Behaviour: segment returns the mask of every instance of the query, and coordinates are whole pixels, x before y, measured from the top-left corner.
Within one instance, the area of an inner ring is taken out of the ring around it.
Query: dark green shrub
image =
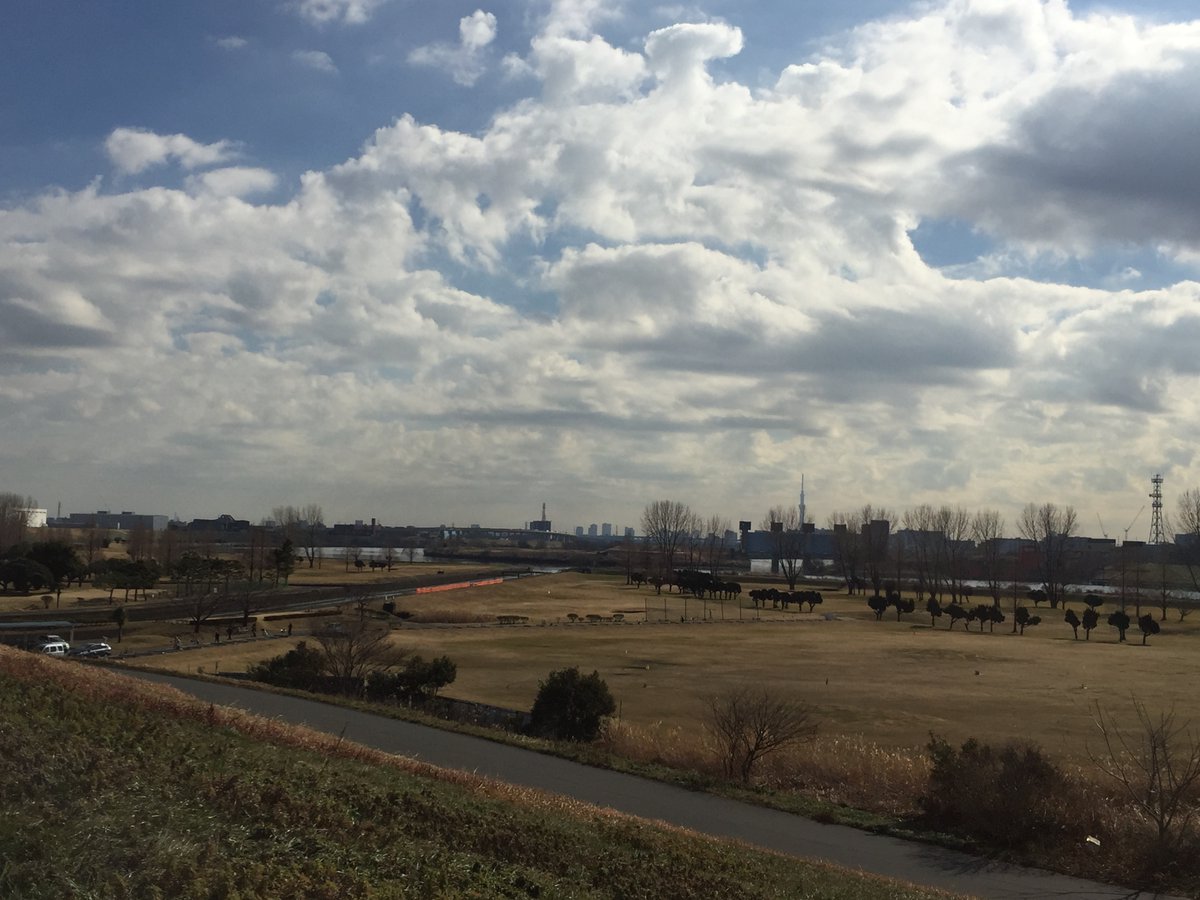
[[[536,734],[560,740],[591,741],[598,736],[603,718],[615,712],[616,704],[605,682],[596,671],[587,676],[581,675],[577,666],[551,672],[545,681],[540,682],[539,689],[531,714],[531,730]]]
[[[453,682],[456,677],[456,664],[446,656],[427,661],[418,655],[408,659],[402,668],[394,671],[374,673],[368,681],[366,690],[368,699],[378,702],[421,703],[434,697],[441,688]]]
[[[278,686],[304,690],[316,691],[324,689],[328,678],[323,674],[324,656],[319,649],[309,646],[301,640],[294,649],[266,661],[248,666],[248,674],[253,679]]]
[[[942,738],[933,734],[927,747],[932,763],[928,788],[919,801],[930,825],[970,836],[992,846],[1015,850],[1033,844],[1052,846],[1077,833],[1085,833],[1090,823],[1080,817],[1078,791],[1034,744],[1011,742],[997,749],[971,738],[958,751]]]

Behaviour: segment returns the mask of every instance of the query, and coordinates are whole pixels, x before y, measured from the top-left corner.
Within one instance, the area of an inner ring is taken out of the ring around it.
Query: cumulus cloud
[[[388,0],[297,0],[291,6],[301,17],[313,24],[322,25],[329,23],[362,24],[368,21],[376,9]]]
[[[127,174],[137,174],[149,168],[174,160],[187,170],[221,163],[231,158],[235,152],[235,146],[231,141],[223,140],[208,144],[202,144],[182,134],[161,135],[144,129],[121,127],[110,133],[105,143],[105,150],[111,162],[121,171]]]
[[[492,13],[477,10],[459,21],[459,44],[437,43],[416,48],[410,52],[408,59],[411,64],[445,69],[457,83],[467,86],[474,85],[485,69],[484,51],[494,41],[497,31],[497,19]]]
[[[624,0],[549,0],[549,8],[545,15],[542,25],[542,32],[549,37],[585,38],[592,34],[597,25],[621,17],[623,13]]]
[[[292,59],[301,65],[323,73],[335,74],[339,71],[333,60],[327,52],[315,50],[295,50],[292,54]]]
[[[1006,277],[1005,254],[1029,251],[1079,258],[1114,240],[1164,253],[1182,266],[1200,252],[1187,163],[1196,149],[1187,130],[1195,28],[1073,14],[1063,2],[947,1],[858,29],[782,70],[766,89],[712,76],[713,63],[745,50],[736,25],[680,22],[618,47],[600,32],[611,4],[555,1],[519,64],[540,85],[469,135],[400,115],[341,164],[307,173],[283,198],[271,171],[228,164],[234,146],[118,128],[107,144],[114,166],[132,174],[172,161],[193,171],[181,189],[51,192],[0,212],[0,414],[5,422],[4,471],[36,458],[41,471],[65,475],[83,459],[119,484],[128,458],[160,458],[239,503],[289,490],[288,473],[305,472],[313,492],[422,520],[485,519],[535,488],[563,505],[617,498],[631,522],[646,499],[666,495],[744,518],[789,496],[802,469],[831,504],[953,502],[1014,510],[1033,497],[1120,510],[1132,479],[1156,459],[1179,484],[1198,482],[1200,286],[1190,281],[1139,292],[1137,272],[1119,274],[1109,290]],[[952,272],[930,268],[909,237],[923,219],[950,216],[994,236],[994,257]],[[496,21],[480,10],[462,20],[456,52],[474,59],[493,45]]]
[[[738,55],[744,43],[740,30],[726,25],[705,23],[674,25],[652,32],[646,40],[646,54],[649,66],[662,79],[693,77],[699,75],[706,78],[705,65],[710,60]]]
[[[242,49],[248,46],[248,41],[243,37],[234,35],[230,35],[216,39],[216,44],[223,49],[230,50],[237,50]]]

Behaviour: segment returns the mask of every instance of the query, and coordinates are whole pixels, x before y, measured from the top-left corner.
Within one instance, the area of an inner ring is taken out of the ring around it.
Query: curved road
[[[465,770],[502,781],[569,796],[596,805],[797,856],[826,861],[849,868],[969,895],[1000,900],[1034,900],[1038,898],[1099,898],[1103,900],[1149,900],[1153,895],[1035,870],[990,861],[942,848],[863,832],[848,827],[823,824],[789,814],[581,764],[477,738],[351,710],[318,701],[288,697],[229,684],[218,684],[125,669],[127,674],[170,685],[203,700],[318,729],[385,752],[408,756],[442,767]]]

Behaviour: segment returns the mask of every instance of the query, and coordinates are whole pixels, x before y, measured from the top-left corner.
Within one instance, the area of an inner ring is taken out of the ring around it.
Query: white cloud
[[[274,189],[278,182],[277,176],[268,170],[260,168],[242,167],[226,167],[207,171],[197,175],[189,176],[187,182],[190,190],[194,192],[203,192],[216,196],[243,197],[268,192]]]
[[[705,64],[711,60],[733,56],[741,52],[743,41],[740,29],[720,24],[679,24],[656,30],[646,40],[646,53],[648,65],[662,79],[679,79],[699,76],[706,78]]]
[[[114,130],[105,141],[105,151],[116,167],[126,174],[135,174],[173,159],[186,169],[190,169],[217,164],[226,161],[234,155],[235,147],[232,142],[223,140],[210,144],[202,144],[182,134],[162,135],[143,129],[121,127]]]
[[[292,5],[293,9],[303,18],[313,24],[322,25],[333,22],[339,22],[347,24],[363,24],[369,20],[377,8],[384,4],[388,0],[297,0]]]
[[[196,169],[182,189],[52,192],[0,212],[0,414],[6,428],[0,463],[13,478],[66,478],[78,468],[120,485],[131,460],[156,460],[181,483],[217,484],[238,515],[259,515],[304,472],[311,495],[354,512],[432,521],[483,520],[534,493],[560,503],[621,503],[609,516],[633,519],[646,499],[666,495],[742,518],[790,496],[798,470],[820,486],[824,511],[869,501],[902,508],[925,500],[1016,509],[1032,497],[1115,511],[1142,500],[1141,474],[1160,461],[1176,485],[1200,482],[1199,284],[1185,281],[1151,292],[1120,265],[1109,291],[1003,277],[1016,253],[1090,254],[1110,240],[1157,251],[1182,267],[1200,258],[1190,192],[1187,82],[1195,81],[1194,29],[1071,13],[1062,2],[951,1],[860,29],[783,71],[768,90],[711,77],[712,63],[742,51],[743,35],[732,25],[679,23],[619,48],[595,32],[604,4],[556,2],[521,65],[541,86],[470,135],[403,117],[377,131],[352,160],[305,176],[288,198],[256,198],[279,187],[271,171],[228,165],[234,146],[118,128],[107,145],[115,166],[131,174],[171,161]],[[948,275],[925,265],[908,236],[921,220],[947,215],[995,236],[993,255]],[[496,24],[481,13],[465,18],[455,52],[491,48]]]
[[[245,48],[248,44],[247,39],[243,37],[234,35],[230,35],[216,39],[216,44],[223,49],[230,50],[237,50]]]
[[[495,39],[497,32],[497,19],[492,13],[477,10],[472,14],[461,19],[459,25],[459,44],[437,43],[416,48],[409,53],[408,60],[411,64],[432,67],[446,70],[456,82],[465,86],[472,86],[485,71],[484,51]]]
[[[301,65],[323,73],[336,74],[339,70],[328,53],[316,50],[295,50],[292,54],[292,59]]]
[[[542,24],[543,33],[549,37],[586,38],[592,34],[596,26],[604,22],[620,18],[623,14],[624,0],[549,0],[549,8]]]
[[[460,41],[463,47],[472,50],[477,50],[487,46],[495,39],[497,32],[497,20],[493,14],[481,10],[477,10],[470,15],[462,18],[459,25]]]
[[[543,83],[544,99],[554,104],[600,102],[632,98],[648,74],[642,55],[613,47],[596,35],[587,41],[564,37],[540,36],[533,41],[529,62],[510,57],[510,67],[535,75]]]

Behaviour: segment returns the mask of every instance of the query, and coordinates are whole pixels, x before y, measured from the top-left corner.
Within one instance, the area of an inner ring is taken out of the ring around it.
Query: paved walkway
[[[794,815],[581,764],[477,738],[351,710],[317,701],[288,697],[229,684],[217,684],[130,670],[129,674],[170,685],[209,702],[238,707],[254,713],[312,727],[385,752],[413,757],[443,767],[465,770],[510,783],[541,789],[649,819],[660,820],[718,837],[731,838],[787,854],[831,862],[849,868],[991,900],[1037,900],[1055,898],[1114,900],[1149,900],[1153,895],[987,860],[938,847],[865,833],[848,827],[822,824]]]

